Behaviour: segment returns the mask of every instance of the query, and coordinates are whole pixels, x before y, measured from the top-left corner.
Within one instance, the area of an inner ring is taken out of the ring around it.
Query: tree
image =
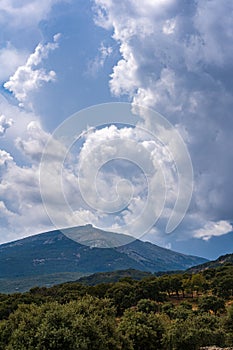
[[[202,292],[205,284],[206,284],[206,281],[202,274],[198,273],[194,274],[193,273],[191,280],[192,289],[194,292],[195,290],[198,297],[199,292]]]
[[[57,350],[61,349],[70,350],[85,350],[89,349],[96,350],[100,350],[121,349],[121,339],[117,330],[115,315],[115,311],[108,300],[105,299],[101,300],[90,297],[86,297],[78,301],[75,301],[62,305],[55,302],[51,303],[47,303],[41,306],[31,305],[21,305],[15,312],[10,315],[9,319],[1,323],[0,346],[0,350]]]
[[[161,291],[164,292],[168,293],[169,298],[171,295],[172,290],[171,287],[171,280],[170,276],[166,275],[159,278],[159,283]]]
[[[173,316],[175,312],[175,308],[174,304],[170,302],[167,302],[163,304],[162,307],[162,311],[171,318],[173,318]]]
[[[224,299],[216,297],[217,296],[211,295],[209,296],[205,296],[200,299],[198,305],[199,306],[199,310],[206,312],[213,311],[216,316],[217,312],[220,312],[225,310],[225,304]]]
[[[164,341],[167,350],[198,350],[202,346],[209,346],[214,344],[218,346],[225,346],[225,333],[220,321],[218,317],[207,315],[200,315],[202,316],[191,315],[186,320],[182,320],[178,319],[172,322],[166,334]]]
[[[227,346],[233,346],[233,305],[231,305],[231,306],[228,310],[228,314],[225,320],[225,325],[224,323],[226,334],[226,338]]]
[[[175,276],[171,276],[170,281],[170,287],[171,291],[176,293],[177,298],[179,298],[179,291],[182,291],[182,276],[178,275],[173,275]]]
[[[155,313],[159,311],[160,307],[160,305],[155,301],[147,299],[141,299],[137,304],[137,310],[140,311],[147,313],[153,312]]]
[[[113,302],[116,307],[118,315],[122,315],[125,309],[129,308],[132,306],[136,306],[137,303],[140,298],[139,297],[136,292],[136,288],[135,285],[133,285],[127,282],[117,282],[109,289],[108,290],[106,294],[107,297],[113,300]]]
[[[146,313],[140,311],[136,311],[132,309],[128,309],[130,310],[126,310],[120,322],[119,326],[119,330],[124,338],[128,340],[130,345],[133,350],[140,350],[144,349],[149,350],[165,349],[163,343],[163,337],[165,330],[165,325],[166,319],[160,316],[153,313],[146,314]]]
[[[191,277],[189,276],[185,276],[185,278],[183,278],[182,283],[183,296],[184,298],[184,293],[191,294],[193,298],[193,284],[191,280]]]
[[[151,278],[146,278],[138,282],[137,287],[137,294],[140,300],[141,299],[150,299],[158,301],[160,300],[160,286],[158,282],[158,279],[154,277],[153,278],[149,277]]]
[[[227,299],[233,296],[233,278],[231,275],[227,275],[225,276],[224,276],[215,280],[214,283],[214,290],[215,294],[224,298]]]

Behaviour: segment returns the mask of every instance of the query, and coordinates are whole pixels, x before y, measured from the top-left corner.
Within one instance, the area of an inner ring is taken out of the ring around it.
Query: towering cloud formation
[[[90,84],[92,79],[109,58],[108,65],[114,62],[108,86],[113,95],[131,102],[135,111],[138,105],[152,107],[166,117],[183,136],[191,155],[195,175],[194,192],[190,208],[179,230],[180,239],[189,236],[207,240],[213,236],[222,235],[231,229],[233,206],[232,202],[233,144],[232,131],[233,123],[232,74],[233,40],[232,19],[233,4],[231,0],[189,0],[143,0],[95,0],[95,22],[109,31],[109,41],[106,32],[99,30],[97,40],[88,21],[77,23],[77,19],[71,8],[80,11],[79,2],[66,0],[73,7],[57,5],[61,0],[27,0],[23,1],[1,0],[0,5],[0,23],[6,35],[3,39],[0,51],[0,78],[5,94],[11,95],[8,103],[0,98],[0,133],[1,139],[0,162],[0,204],[1,226],[5,234],[14,232],[15,236],[0,236],[1,241],[44,230],[51,227],[43,207],[39,190],[39,165],[44,146],[51,135],[41,127],[53,119],[53,127],[64,117],[68,104],[72,111],[81,106],[108,100],[109,96],[106,91],[94,91],[98,84]],[[98,194],[106,200],[106,206],[96,214],[82,200],[76,185],[78,170],[74,165],[82,162],[83,187],[90,202],[99,204],[98,197],[93,199],[90,188],[93,183],[93,166],[107,157],[109,152],[117,156],[118,149],[141,156],[140,161],[153,165],[153,161],[164,162],[171,173],[167,175],[168,185],[168,206],[151,232],[156,232],[156,243],[160,240],[159,233],[163,233],[176,199],[174,183],[173,168],[162,148],[159,152],[157,143],[142,137],[137,129],[105,125],[102,129],[91,130],[78,144],[79,158],[67,159],[63,169],[64,190],[67,201],[80,219],[80,223],[102,224],[120,231],[122,227],[133,221],[142,208],[147,194],[145,178],[130,165],[120,161],[101,168],[97,178]],[[54,211],[60,220],[63,208],[57,206],[56,187],[52,179],[48,185],[49,199],[54,206]],[[155,206],[161,202],[159,185],[145,216],[145,221],[160,210]],[[84,50],[80,44],[85,36],[98,41],[99,51]],[[118,214],[114,216],[107,212],[110,201],[114,207],[118,193],[121,197],[122,205]],[[56,61],[51,54],[58,46],[58,35],[51,40],[51,34],[64,30],[64,40],[56,52]],[[59,157],[59,144],[51,151],[51,163],[55,168]],[[50,95],[45,83],[56,79],[59,83]],[[139,109],[145,127],[150,131],[151,119]],[[72,217],[63,215],[67,225],[73,225]],[[175,148],[174,140],[167,135],[168,144]],[[127,201],[133,192],[134,197],[129,206]],[[82,71],[79,67],[87,67],[89,75]],[[78,101],[83,96],[87,99],[79,105]],[[141,230],[141,225],[135,226],[135,232]],[[14,97],[22,107],[15,106]],[[74,36],[74,31],[80,31],[79,36]],[[34,112],[29,112],[27,107],[33,107]],[[103,143],[110,138],[108,147]],[[50,12],[52,20],[46,21]],[[117,175],[120,168],[123,176]],[[88,80],[80,77],[88,75]],[[80,95],[81,88],[85,93]],[[43,83],[43,89],[38,89]]]
[[[184,230],[206,222],[210,222],[195,236],[204,237],[205,227],[209,238],[218,227],[218,234],[222,234],[229,230],[231,226],[226,223],[232,219],[233,203],[231,199],[233,195],[232,179],[233,167],[233,153],[231,152],[233,145],[232,131],[233,123],[232,113],[233,107],[232,91],[233,87],[232,75],[228,73],[233,71],[233,35],[232,18],[233,4],[231,0],[224,0],[220,2],[216,0],[207,1],[203,0],[185,2],[177,0],[147,0],[143,2],[132,0],[121,2],[114,0],[95,0],[96,6],[96,24],[113,31],[113,37],[119,44],[119,50],[122,56],[113,69],[110,81],[110,88],[113,94],[119,96],[125,94],[129,96],[133,104],[137,104],[152,107],[161,113],[177,127],[187,142],[193,162],[195,175],[195,188],[192,206],[186,220],[187,224]]]

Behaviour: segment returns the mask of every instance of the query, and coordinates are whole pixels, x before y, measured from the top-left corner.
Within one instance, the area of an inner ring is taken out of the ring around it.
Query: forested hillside
[[[116,282],[102,283],[92,286],[72,282],[54,286],[50,288],[42,287],[35,287],[28,292],[8,295],[0,294],[0,350],[55,350],[59,349],[74,350],[86,349],[95,350],[121,349],[126,350],[196,350],[204,346],[216,345],[222,347],[233,346],[233,264],[227,263],[219,267],[192,274],[187,272],[161,276],[157,277],[152,274],[138,280],[128,277],[121,278]]]

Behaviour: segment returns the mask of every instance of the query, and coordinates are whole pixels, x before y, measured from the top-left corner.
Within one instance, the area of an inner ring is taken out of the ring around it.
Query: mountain
[[[213,261],[205,262],[207,263],[197,265],[192,267],[187,270],[189,272],[195,273],[203,271],[209,269],[214,268],[225,265],[226,264],[232,264],[233,266],[233,254],[226,254],[219,257],[219,258]]]
[[[123,234],[116,233],[102,230],[94,227],[90,224],[87,225],[69,228],[61,231],[69,238],[81,244],[88,246],[92,248],[109,248],[122,246],[127,244],[135,240],[135,238],[131,236]]]
[[[164,248],[159,247],[151,243],[138,240],[128,243],[132,239],[128,236],[111,233],[109,237],[109,233],[95,228],[90,225],[87,225],[65,230],[66,235],[57,230],[36,235],[12,242],[0,245],[0,293],[8,283],[10,290],[17,288],[20,290],[30,288],[36,284],[40,285],[44,284],[49,285],[74,279],[97,272],[101,272],[119,270],[134,269],[151,272],[173,270],[184,270],[192,266],[206,262],[207,260],[203,258],[181,254]],[[101,249],[94,246],[107,246],[109,239],[110,236],[110,244],[123,242],[128,244],[115,248],[107,248]],[[77,242],[67,237],[72,235],[80,240],[91,243],[90,247]]]

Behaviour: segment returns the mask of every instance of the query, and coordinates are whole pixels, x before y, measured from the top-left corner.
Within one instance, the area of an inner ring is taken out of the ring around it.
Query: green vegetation
[[[228,262],[219,267],[207,269],[193,274],[185,272],[156,276],[152,274],[144,277],[135,271],[121,272],[112,272],[112,277],[117,276],[117,282],[107,282],[91,285],[78,282],[65,283],[51,287],[34,287],[28,292],[8,295],[0,294],[0,350],[57,350],[62,349],[71,350],[106,350],[110,349],[123,350],[197,350],[201,347],[214,345],[222,347],[233,346],[233,302],[232,287],[233,265]],[[104,274],[100,274],[100,282],[104,280]],[[135,275],[142,279],[136,280],[131,277]],[[98,275],[94,275],[94,281],[98,282]]]
[[[102,283],[109,283],[116,282],[120,279],[126,277],[130,277],[135,280],[142,280],[140,279],[153,275],[149,272],[132,269],[125,269],[123,270],[119,270],[107,272],[101,272],[82,277],[78,279],[78,282],[88,285],[93,286]]]

